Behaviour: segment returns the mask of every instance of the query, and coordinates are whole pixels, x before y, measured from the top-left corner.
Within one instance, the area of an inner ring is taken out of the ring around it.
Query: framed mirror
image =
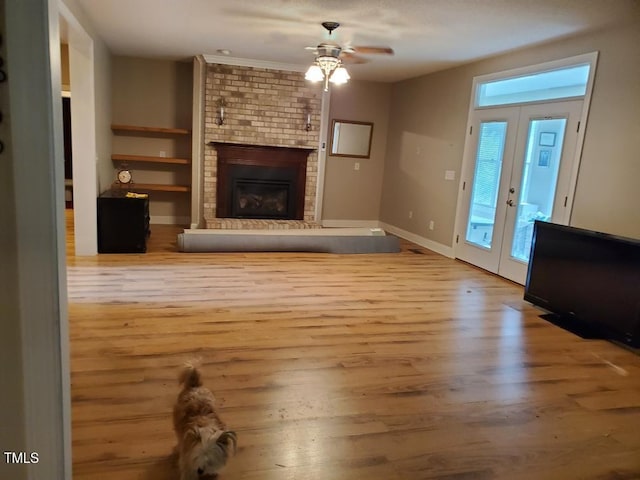
[[[370,153],[373,127],[373,123],[334,119],[332,122],[330,152],[330,155],[337,156],[363,158],[370,158]]]

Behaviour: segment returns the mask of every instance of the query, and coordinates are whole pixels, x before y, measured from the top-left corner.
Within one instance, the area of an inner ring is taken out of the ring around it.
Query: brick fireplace
[[[321,87],[304,81],[304,73],[208,63],[205,90],[205,123],[204,186],[203,197],[204,217],[207,228],[297,228],[315,226],[316,195],[318,178],[318,148],[321,101]],[[225,122],[219,126],[218,104],[222,98],[225,104]],[[311,129],[306,128],[308,113],[311,120]],[[230,195],[229,189],[235,189],[234,198]]]

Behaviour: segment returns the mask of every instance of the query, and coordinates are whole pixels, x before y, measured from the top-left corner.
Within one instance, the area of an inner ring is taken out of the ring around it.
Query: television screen
[[[604,336],[634,346],[640,344],[640,241],[577,228],[536,221],[534,227],[533,241],[524,299],[560,316],[594,329]]]

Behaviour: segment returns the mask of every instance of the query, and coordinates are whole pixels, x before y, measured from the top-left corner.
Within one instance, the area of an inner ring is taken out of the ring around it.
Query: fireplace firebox
[[[296,189],[294,172],[288,169],[255,166],[233,165],[230,169],[230,174],[226,181],[230,181],[229,196],[229,217],[236,218],[290,219],[295,218],[295,209],[294,194]]]
[[[266,182],[238,181],[233,188],[231,216],[235,218],[244,218],[248,217],[255,218],[261,217],[268,218],[291,218],[289,196],[290,184],[281,182]]]
[[[216,218],[240,218],[302,220],[304,215],[304,206],[307,156],[314,149],[302,148],[246,145],[216,142],[209,142],[217,150],[217,179]]]

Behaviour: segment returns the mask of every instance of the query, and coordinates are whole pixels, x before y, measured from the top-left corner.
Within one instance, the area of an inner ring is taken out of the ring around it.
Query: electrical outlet
[[[445,173],[445,180],[455,180],[455,170],[446,170]]]
[[[413,215],[413,211],[409,211],[409,214],[408,215],[409,219],[412,219]]]
[[[160,151],[159,153],[159,157],[164,158],[166,157],[166,152],[164,151]]]
[[[355,162],[354,165],[354,170],[358,171],[359,169],[360,171],[360,164],[359,162]]]
[[[434,230],[435,224],[433,220],[429,221],[429,230]]]

